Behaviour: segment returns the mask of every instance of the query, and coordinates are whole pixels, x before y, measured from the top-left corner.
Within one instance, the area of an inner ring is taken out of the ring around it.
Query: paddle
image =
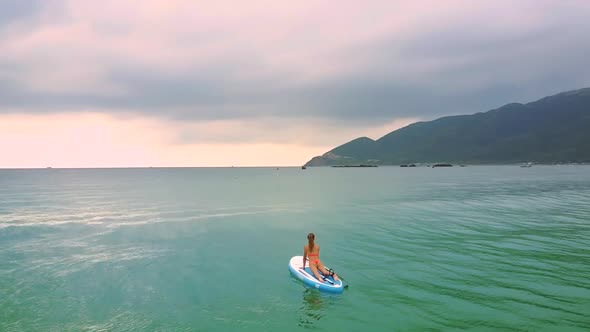
[[[341,275],[338,275],[339,279],[343,281],[343,282],[346,281]],[[325,268],[328,270],[326,271],[333,272],[334,272],[334,270],[330,268]],[[345,283],[344,288],[348,288],[349,285],[347,281],[346,284]]]
[[[334,282],[327,278],[327,277],[322,275],[322,279],[325,281],[326,281],[331,284],[334,285]]]

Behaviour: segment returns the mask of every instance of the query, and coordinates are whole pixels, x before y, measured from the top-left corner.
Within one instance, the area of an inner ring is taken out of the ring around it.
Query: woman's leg
[[[312,272],[319,281],[323,282],[323,278],[321,274],[319,273],[318,268],[316,263],[312,263],[310,262],[309,266]]]
[[[326,276],[330,275],[330,273],[325,267],[323,264],[324,263],[319,262],[318,264],[318,268],[321,272],[322,274]],[[334,280],[338,281],[339,279],[336,273],[335,272],[333,276]]]

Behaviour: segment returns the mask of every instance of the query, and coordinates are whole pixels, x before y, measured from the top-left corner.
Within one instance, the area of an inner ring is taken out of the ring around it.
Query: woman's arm
[[[303,263],[303,269],[305,269],[307,257],[308,251],[307,246],[304,246]]]

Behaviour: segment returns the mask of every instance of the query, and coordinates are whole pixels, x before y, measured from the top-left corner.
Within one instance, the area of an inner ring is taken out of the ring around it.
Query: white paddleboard
[[[336,281],[330,276],[325,277],[326,280],[321,281],[316,278],[311,271],[307,263],[304,271],[303,268],[303,256],[295,256],[290,259],[289,265],[289,269],[292,275],[293,275],[300,280],[305,284],[310,287],[315,288],[321,291],[333,293],[343,293],[344,286],[341,280]]]

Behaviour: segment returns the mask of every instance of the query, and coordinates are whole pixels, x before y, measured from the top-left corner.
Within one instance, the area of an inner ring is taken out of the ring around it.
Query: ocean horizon
[[[111,166],[83,167],[55,167],[51,166],[41,167],[0,167],[0,170],[46,170],[50,169],[57,170],[78,170],[86,169],[90,170],[111,169],[168,169],[192,169],[231,168],[301,168],[304,164],[299,165],[256,165],[234,166],[148,166]],[[449,163],[454,167],[458,167],[462,165],[467,166],[472,166],[476,167],[483,166],[511,166],[527,164],[523,162],[515,162],[511,163]],[[590,165],[590,163],[580,162],[549,162],[545,163],[539,162],[531,162],[532,165],[537,166],[579,166]],[[440,162],[425,162],[421,163],[417,162],[415,163],[407,163],[404,165],[414,164],[418,167],[427,167]],[[404,164],[373,164],[378,167],[399,167]],[[310,169],[317,168],[331,168],[336,167],[333,165],[326,165],[322,166],[305,166]],[[353,166],[357,164],[349,164]]]

